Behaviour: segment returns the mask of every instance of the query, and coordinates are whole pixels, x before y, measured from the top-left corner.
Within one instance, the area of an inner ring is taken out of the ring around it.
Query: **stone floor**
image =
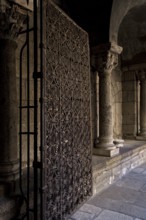
[[[143,164],[133,170],[128,174],[120,180],[119,180],[108,188],[97,195],[93,197],[89,200],[77,211],[67,220],[146,220],[146,163]]]

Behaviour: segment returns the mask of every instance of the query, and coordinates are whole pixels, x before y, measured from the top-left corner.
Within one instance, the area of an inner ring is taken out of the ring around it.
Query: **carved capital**
[[[97,69],[99,73],[100,74],[107,73],[111,73],[114,68],[118,65],[118,55],[111,52],[112,51],[107,51],[107,52],[100,54],[97,58],[97,65],[98,65]]]
[[[138,80],[142,82],[142,81],[146,81],[146,69],[141,70],[137,71],[137,76]]]
[[[5,39],[16,40],[18,36],[20,31],[22,30],[24,22],[25,22],[27,15],[27,9],[11,1],[5,0],[1,0],[0,3],[0,39]]]
[[[113,43],[109,43],[109,44],[100,45],[96,47],[94,47],[91,51],[92,55],[91,56],[91,65],[93,65],[96,70],[100,73],[98,74],[111,73],[114,68],[118,65],[118,55],[122,52],[122,48],[117,45]]]

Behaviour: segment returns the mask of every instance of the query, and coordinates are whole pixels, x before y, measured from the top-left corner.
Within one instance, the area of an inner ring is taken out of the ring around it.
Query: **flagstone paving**
[[[68,220],[146,220],[146,163],[145,163],[140,166],[131,171],[131,172],[121,179],[102,192],[98,194],[91,198],[72,215]]]

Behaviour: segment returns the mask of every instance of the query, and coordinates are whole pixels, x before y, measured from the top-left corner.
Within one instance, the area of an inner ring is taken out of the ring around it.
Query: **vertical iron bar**
[[[33,39],[34,37],[34,219],[37,220],[38,218],[38,206],[37,208],[38,200],[38,179],[37,162],[37,156],[38,158],[37,151],[38,150],[37,147],[38,147],[37,144],[37,112],[38,114],[37,107],[38,96],[37,91],[37,76],[38,60],[38,44],[37,29],[38,25],[37,14],[37,0],[34,0],[33,3],[34,15],[33,20],[34,26],[34,30],[33,35],[34,33]]]
[[[40,179],[40,187],[41,191],[40,196],[40,219],[43,220],[43,190],[42,192],[43,184],[43,132],[43,102],[42,104],[43,98],[43,13],[43,2],[44,1],[40,0],[40,71],[42,75],[42,77],[40,79],[40,110],[40,144],[41,148],[40,155],[41,166]]]
[[[29,212],[30,198],[29,193],[30,195],[30,133],[29,135],[30,129],[30,107],[29,109],[30,103],[30,73],[29,56],[30,49],[29,46],[29,32],[26,32],[27,46],[27,107],[28,105],[27,112],[27,130],[28,134],[27,135],[27,220],[31,219],[29,217]],[[27,30],[29,30],[29,15],[27,15]]]

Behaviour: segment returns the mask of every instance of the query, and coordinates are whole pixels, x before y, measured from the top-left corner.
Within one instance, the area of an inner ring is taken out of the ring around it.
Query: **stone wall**
[[[128,140],[130,141],[126,141],[125,145],[122,149],[120,154],[112,158],[107,158],[103,157],[93,156],[93,195],[100,192],[105,189],[118,180],[127,174],[133,169],[146,162],[146,143],[141,141],[134,141]]]
[[[112,91],[113,107],[113,138],[116,139],[121,139],[123,134],[122,133],[122,73],[119,67],[115,69],[112,74]]]
[[[133,138],[136,136],[137,132],[137,96],[136,92],[137,90],[136,86],[135,71],[131,71],[127,70],[125,71],[123,71],[122,84],[123,102],[122,113],[123,111],[123,123],[122,121],[123,134],[124,138]]]

